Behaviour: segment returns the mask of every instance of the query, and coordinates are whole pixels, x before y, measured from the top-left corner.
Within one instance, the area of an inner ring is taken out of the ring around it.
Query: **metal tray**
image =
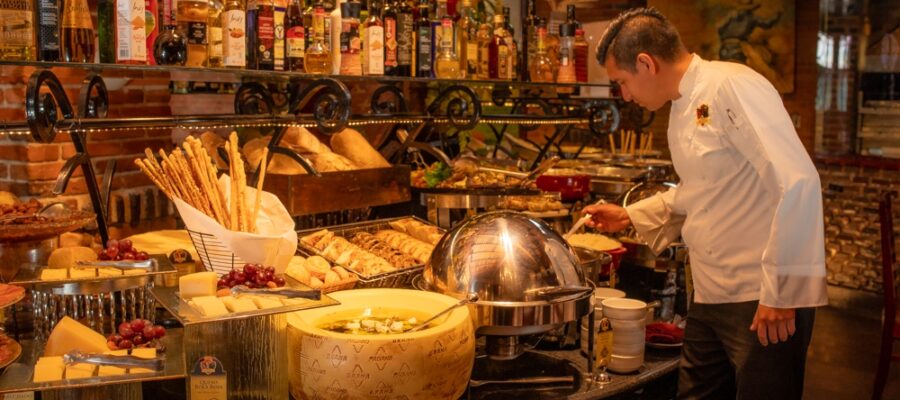
[[[149,256],[152,263],[146,274],[97,277],[90,277],[60,280],[43,280],[39,279],[42,268],[34,270],[20,269],[10,284],[33,287],[34,289],[60,295],[86,295],[98,293],[118,291],[143,286],[152,281],[154,277],[178,272],[166,256],[157,254]]]
[[[344,266],[347,270],[359,277],[356,288],[392,288],[407,287],[411,285],[412,279],[415,275],[423,271],[425,264],[419,264],[411,267],[374,275],[364,275]],[[355,234],[359,232],[366,232],[373,233],[379,230],[392,229],[390,222],[408,219],[413,219],[425,224],[432,225],[428,222],[413,216],[377,220],[327,227],[328,230],[348,240]],[[312,255],[318,255],[328,259],[331,263],[338,265],[335,261],[325,256],[318,250],[298,240],[299,244],[298,248],[305,256]],[[323,230],[323,227],[298,231],[298,238]]]
[[[0,241],[5,242],[13,242],[42,240],[58,236],[63,233],[69,232],[81,228],[90,223],[96,220],[95,214],[90,212],[74,210],[68,215],[57,218],[52,218],[44,222],[25,224],[0,224]]]

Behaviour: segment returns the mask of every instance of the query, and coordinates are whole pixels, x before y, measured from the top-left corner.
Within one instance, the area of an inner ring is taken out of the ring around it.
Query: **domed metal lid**
[[[591,290],[586,284],[578,259],[564,239],[541,220],[531,218],[524,214],[510,211],[499,211],[480,215],[464,221],[447,234],[437,246],[424,271],[424,280],[431,290],[464,299],[468,293],[478,293],[479,299],[478,304],[492,304],[496,306],[517,306],[526,303],[550,303],[571,299]]]

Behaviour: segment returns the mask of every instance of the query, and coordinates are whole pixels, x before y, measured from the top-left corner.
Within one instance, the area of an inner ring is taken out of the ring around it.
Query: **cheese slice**
[[[97,377],[108,376],[112,376],[123,375],[127,373],[127,369],[119,367],[111,366],[99,366],[97,373]],[[104,353],[108,355],[123,356],[129,355],[127,350],[116,350],[114,351],[108,351]]]
[[[48,259],[48,268],[71,268],[76,266],[79,261],[95,261],[98,259],[98,255],[96,251],[88,247],[76,246],[78,247],[64,247],[54,250],[50,255]]]
[[[86,278],[92,278],[97,276],[96,268],[69,268],[69,278],[73,279]]]
[[[33,382],[35,383],[53,381],[62,379],[65,368],[62,357],[59,356],[55,357],[40,357],[34,368]]]
[[[117,268],[108,267],[104,267],[102,268],[97,268],[97,273],[99,277],[116,276],[121,276],[123,271]]]
[[[241,312],[254,311],[258,309],[254,302],[250,299],[244,297],[238,298],[231,296],[226,296],[224,297],[220,297],[220,299],[225,305],[227,309],[231,312]]]
[[[214,295],[210,296],[203,296],[195,297],[190,301],[194,307],[199,310],[202,315],[209,317],[224,315],[228,314],[228,311],[225,305],[219,298]]]
[[[281,307],[282,305],[281,301],[277,298],[262,296],[249,296],[259,309],[265,309],[272,308]]]
[[[123,275],[142,275],[147,274],[147,270],[143,269],[125,269],[123,270],[122,271]]]
[[[64,280],[68,278],[68,269],[50,269],[46,268],[41,271],[40,278],[42,280],[48,281],[55,280]]]
[[[215,272],[200,272],[186,275],[179,278],[179,294],[182,299],[191,299],[200,296],[214,296],[216,292],[217,288],[218,277]]]
[[[44,356],[61,356],[73,350],[78,350],[84,353],[102,353],[108,350],[106,338],[84,325],[71,318],[66,316],[61,319],[56,325],[52,331],[47,341],[44,351]]]
[[[284,299],[280,299],[283,305],[287,306],[292,305],[300,305],[311,302],[312,300],[301,298],[282,298]]]
[[[131,355],[139,358],[148,359],[152,359],[156,357],[156,348],[136,348],[131,350]],[[132,374],[143,373],[155,373],[156,371],[150,369],[142,368],[130,368],[128,372]]]
[[[96,365],[90,364],[80,363],[72,364],[65,366],[65,379],[80,379],[93,377],[96,369]]]

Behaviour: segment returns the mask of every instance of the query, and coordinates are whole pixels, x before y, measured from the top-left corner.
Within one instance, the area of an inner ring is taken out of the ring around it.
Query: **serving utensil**
[[[554,166],[560,161],[560,157],[555,156],[544,159],[535,169],[531,171],[519,182],[518,187],[524,187],[528,185],[530,181],[534,181],[538,177],[546,172]]]
[[[470,293],[465,299],[461,300],[455,304],[450,306],[428,319],[416,326],[407,331],[406,333],[413,332],[420,330],[427,326],[430,323],[440,317],[459,307],[467,305],[467,304],[477,302],[479,297],[478,297],[477,293]]]
[[[313,300],[321,300],[321,290],[301,290],[288,287],[268,288],[262,288],[254,289],[244,285],[237,285],[231,288],[231,294],[235,297],[239,297],[243,295],[253,295],[274,296],[286,298],[301,298]]]
[[[78,261],[75,265],[82,266],[111,267],[121,269],[147,269],[152,267],[153,263],[151,259],[139,261]]]
[[[537,377],[519,378],[504,380],[470,380],[469,386],[474,388],[490,384],[538,384],[563,383],[574,384],[574,377],[570,376],[563,376],[561,377]]]
[[[144,368],[156,371],[163,371],[165,358],[160,358],[146,359],[128,355],[122,356],[99,354],[87,354],[74,350],[63,356],[63,361],[65,365],[69,365],[79,363],[127,368]]]
[[[579,230],[586,222],[592,218],[592,214],[585,213],[585,215],[573,224],[572,228],[567,232],[563,236],[563,238],[567,239],[573,234]],[[599,205],[606,204],[606,201],[603,199],[601,199],[592,205]]]
[[[29,214],[4,217],[0,218],[0,223],[4,223],[20,219],[42,216],[48,218],[58,217],[64,215],[68,210],[64,203],[60,202],[55,202],[42,206],[37,212]]]

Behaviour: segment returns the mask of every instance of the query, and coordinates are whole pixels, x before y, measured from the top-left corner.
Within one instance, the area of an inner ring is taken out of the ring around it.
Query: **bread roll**
[[[280,145],[291,148],[299,153],[320,154],[331,153],[331,150],[320,141],[310,132],[306,129],[301,127],[289,127],[285,133],[280,143]]]
[[[13,205],[20,201],[17,196],[10,192],[6,191],[0,191],[0,205]]]
[[[331,147],[334,152],[345,157],[354,163],[359,169],[378,168],[390,167],[390,165],[372,145],[367,140],[364,136],[357,131],[349,128],[347,128],[342,131],[332,136],[330,140]]]
[[[267,173],[285,175],[292,175],[307,174],[306,170],[294,160],[286,156],[279,154],[275,154],[270,157],[270,161],[268,165]],[[251,140],[244,145],[241,151],[247,161],[247,164],[250,170],[255,170],[259,164],[263,153],[263,149],[269,145],[271,138],[267,136]]]
[[[339,279],[343,281],[350,278],[350,276],[349,272],[345,269],[341,267],[337,266],[336,266],[331,269],[341,278]]]
[[[348,159],[338,154],[329,152],[329,153],[316,154],[308,156],[311,162],[312,162],[317,171],[322,172],[347,171],[357,169],[356,165]]]
[[[324,283],[318,278],[314,276],[311,276],[309,286],[314,289],[316,289],[322,287]]]
[[[341,280],[338,274],[333,271],[329,270],[325,275],[324,282],[325,285],[330,285],[338,282]]]
[[[325,277],[327,273],[331,271],[331,266],[329,262],[322,257],[318,256],[311,256],[306,261],[306,268],[310,273],[311,276],[316,277],[321,279]]]

